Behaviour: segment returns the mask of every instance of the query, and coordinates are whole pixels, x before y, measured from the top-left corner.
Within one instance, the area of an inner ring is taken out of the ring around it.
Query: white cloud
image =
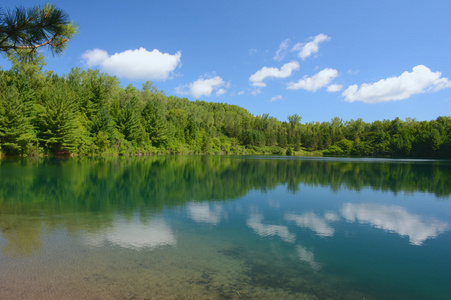
[[[343,86],[339,84],[332,84],[328,86],[327,89],[328,92],[337,92],[342,90]]]
[[[205,78],[201,77],[197,80],[187,85],[183,85],[176,88],[176,93],[183,95],[191,95],[194,97],[198,98],[202,96],[211,96],[213,91],[216,90],[216,96],[220,96],[226,92],[225,88],[230,85],[224,81],[220,76],[216,76],[211,78]]]
[[[287,226],[279,225],[262,224],[263,218],[262,214],[252,214],[247,221],[247,225],[256,232],[259,236],[263,237],[274,236],[278,236],[286,242],[293,243],[295,242],[296,237],[294,234],[290,233]]]
[[[89,50],[83,53],[82,56],[88,67],[99,66],[101,70],[112,75],[115,75],[121,78],[124,77],[133,80],[165,80],[169,78],[171,74],[177,67],[181,65],[181,52],[179,51],[172,55],[168,53],[161,53],[159,50],[155,49],[150,52],[143,48],[132,50],[127,50],[123,52],[110,55],[105,51],[100,49]]]
[[[430,69],[423,65],[413,67],[412,72],[405,72],[397,77],[390,77],[374,83],[365,83],[360,86],[356,85],[349,86],[341,95],[345,97],[345,101],[351,102],[360,101],[367,103],[376,103],[388,101],[401,100],[406,99],[415,94],[441,90],[442,89],[451,87],[451,83],[447,78],[441,77],[441,72],[432,72]]]
[[[287,88],[293,90],[302,89],[314,92],[323,87],[327,86],[332,80],[338,76],[338,71],[334,69],[326,68],[311,77],[304,76],[302,79],[297,82],[290,82]]]
[[[250,94],[254,96],[255,96],[261,93],[261,90],[259,89],[255,89],[251,91]]]
[[[218,97],[226,93],[226,90],[221,88],[222,89],[220,89],[216,92],[216,96]]]
[[[109,56],[107,52],[103,50],[99,49],[92,49],[94,50],[89,50],[83,53],[82,56],[85,60],[86,65],[89,67],[100,65],[105,61],[107,60]]]
[[[350,69],[346,72],[350,75],[355,75],[359,74],[360,71],[358,70],[354,70]]]
[[[305,227],[310,229],[315,232],[319,236],[324,236],[322,237],[330,236],[334,236],[334,229],[325,221],[327,220],[317,216],[314,212],[309,212],[301,215],[291,214],[287,214],[285,217],[286,220],[295,222],[297,226],[301,227]]]
[[[254,82],[252,85],[255,87],[266,87],[267,85],[263,82]]]
[[[273,102],[278,100],[282,100],[283,99],[281,95],[277,95],[279,96],[275,96],[270,99],[270,102]]]
[[[267,85],[262,82],[267,78],[272,78],[270,77],[279,78],[286,78],[290,76],[294,70],[297,70],[301,67],[297,61],[292,61],[285,64],[279,69],[274,67],[266,67],[266,66],[259,70],[257,72],[250,76],[249,80],[251,81],[253,86],[260,87],[264,87]]]
[[[397,206],[392,206],[376,204],[359,204],[345,203],[340,210],[342,215],[348,222],[355,222],[356,220],[360,223],[365,224],[369,224],[377,228],[396,233],[402,236],[408,236],[409,238],[410,244],[420,246],[426,239],[433,238],[446,231],[449,227],[449,223],[433,219],[425,219],[417,215],[407,212],[404,208]]]
[[[277,61],[280,61],[286,56],[289,45],[290,40],[289,39],[285,39],[280,45],[278,50],[277,50],[273,59]]]
[[[319,44],[326,41],[330,40],[330,37],[324,34],[320,34],[318,35],[309,39],[313,41],[311,41],[307,43],[298,43],[291,49],[294,51],[299,51],[298,55],[301,59],[305,60],[305,59],[313,54],[317,53],[319,49]]]
[[[238,92],[238,95],[240,96],[245,94],[245,91],[242,91]]]
[[[251,55],[251,56],[257,53],[257,49],[253,48],[252,47],[249,51],[249,55]]]

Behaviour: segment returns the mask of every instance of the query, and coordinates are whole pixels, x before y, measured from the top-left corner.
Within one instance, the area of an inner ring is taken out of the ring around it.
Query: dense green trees
[[[0,143],[5,154],[19,154],[26,153],[28,148],[30,147],[35,139],[33,132],[33,129],[30,123],[30,107],[27,102],[23,101],[22,100],[18,91],[14,86],[6,86],[0,95],[0,103],[2,104],[0,107]]]
[[[140,91],[131,85],[122,88],[117,78],[92,70],[82,70],[75,68],[66,76],[59,76],[43,71],[43,57],[38,55],[31,61],[24,60],[18,52],[9,56],[13,64],[10,70],[0,71],[0,151],[6,155],[67,154],[83,155],[97,153],[122,154],[179,153],[220,153],[251,154],[255,153],[284,155],[288,153],[294,155],[346,155],[369,156],[428,157],[451,158],[451,117],[441,117],[431,121],[423,121],[394,119],[365,123],[362,119],[346,121],[336,117],[329,122],[320,122],[301,123],[301,117],[297,114],[289,115],[286,123],[266,114],[254,116],[243,108],[233,105],[195,101],[166,95],[147,81]]]
[[[78,123],[77,113],[78,109],[75,99],[75,93],[59,78],[49,80],[54,81],[53,85],[49,85],[44,88],[41,93],[41,100],[35,105],[37,112],[36,123],[36,127],[40,144],[53,153],[68,153],[77,151],[77,147],[80,145],[81,139],[80,132],[84,130]]]

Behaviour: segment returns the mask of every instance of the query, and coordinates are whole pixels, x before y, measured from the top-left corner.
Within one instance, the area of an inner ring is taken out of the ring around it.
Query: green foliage
[[[371,156],[374,152],[374,147],[368,142],[362,142],[355,144],[353,148],[352,149],[351,154],[357,156]]]
[[[122,133],[127,141],[137,141],[140,137],[141,132],[140,127],[140,118],[136,111],[134,106],[133,106],[132,102],[128,101],[122,108],[116,122],[118,130]]]
[[[101,73],[97,70],[92,70],[82,71],[78,68],[73,68],[66,79],[67,83],[70,87],[77,95],[77,100],[79,103],[80,112],[85,115],[88,120],[95,122],[100,110],[104,108],[109,109],[108,98],[112,97],[114,92],[119,89],[119,83],[116,78]]]
[[[20,95],[14,86],[0,88],[0,142],[2,149],[7,155],[16,154],[24,154],[27,152],[27,148],[31,146],[36,139],[32,125],[30,123],[30,105],[20,99]]]
[[[0,71],[1,102],[0,107],[0,146],[3,154],[11,155],[35,153],[43,150],[47,153],[84,155],[93,153],[123,155],[161,153],[206,154],[341,155],[374,156],[430,157],[451,158],[451,117],[440,117],[429,122],[410,119],[403,121],[399,119],[378,121],[366,123],[361,119],[346,121],[336,117],[329,122],[300,123],[301,117],[296,114],[288,117],[288,122],[281,122],[267,114],[252,116],[246,109],[233,105],[195,101],[166,95],[150,82],[146,82],[141,91],[130,85],[121,89],[117,78],[92,70],[73,69],[68,76],[60,77],[49,72],[42,73],[43,59],[38,54],[33,61],[23,60],[21,54],[9,55],[13,63],[11,70]]]
[[[343,150],[338,146],[336,145],[332,145],[334,146],[331,146],[327,149],[324,152],[325,155],[330,155],[334,156],[343,155],[345,154]]]
[[[300,123],[300,122],[302,118],[302,117],[296,114],[293,115],[289,116],[288,117],[289,123],[293,125]]]
[[[98,112],[94,119],[92,126],[92,130],[91,131],[96,135],[101,131],[109,135],[109,136],[113,136],[114,128],[114,123],[110,114],[107,108],[103,107],[98,111]]]
[[[52,52],[58,54],[62,52],[65,48],[69,39],[72,39],[78,32],[77,26],[69,20],[68,15],[51,4],[45,4],[43,5],[38,5],[28,9],[21,7],[17,7],[13,10],[0,10],[0,51],[6,52],[17,51],[26,51],[30,53],[36,52],[39,47],[49,47]]]
[[[261,146],[265,145],[265,140],[264,136],[262,132],[254,129],[248,129],[250,130],[245,130],[241,133],[240,140],[243,145],[248,146],[246,145],[257,146]]]
[[[46,149],[55,154],[67,154],[74,151],[79,144],[80,133],[80,129],[77,122],[77,106],[75,100],[75,94],[64,83],[61,79],[57,79],[52,89],[49,87],[44,89],[40,102],[36,108],[38,113],[36,122],[38,131],[38,138],[42,146]]]
[[[144,108],[142,114],[142,120],[144,128],[153,146],[158,148],[162,148],[166,147],[168,143],[168,139],[169,131],[167,121],[165,115],[165,109],[164,104],[162,99],[155,98],[153,99],[149,99]],[[194,135],[194,131],[191,127],[191,134]]]
[[[286,152],[287,157],[288,156],[292,156],[293,155],[293,151],[291,147],[288,147],[287,151]]]
[[[350,154],[353,147],[353,142],[346,139],[344,139],[334,144],[335,145],[339,147],[339,148],[343,150],[343,153],[348,155]]]

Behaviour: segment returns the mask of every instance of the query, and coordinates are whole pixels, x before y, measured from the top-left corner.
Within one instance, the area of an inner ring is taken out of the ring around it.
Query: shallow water
[[[358,159],[318,159],[275,157],[179,156],[156,156],[140,158],[1,160],[0,165],[0,299],[448,299],[450,294],[451,244],[451,165],[450,161]]]

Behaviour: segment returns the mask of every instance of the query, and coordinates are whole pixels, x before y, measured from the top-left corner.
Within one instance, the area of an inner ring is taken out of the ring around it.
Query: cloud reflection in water
[[[411,244],[414,245],[421,246],[426,239],[433,238],[444,232],[449,228],[449,223],[435,219],[426,219],[414,214],[409,213],[402,207],[367,203],[365,204],[359,204],[345,203],[340,210],[342,215],[347,221],[352,222],[358,221],[359,223],[366,224],[370,224],[374,227],[388,231],[394,232],[402,236],[408,236]]]
[[[87,236],[85,240],[87,244],[95,246],[100,246],[107,242],[109,242],[125,248],[135,249],[148,248],[152,249],[161,246],[176,245],[176,239],[172,230],[163,219],[154,219],[145,224],[142,223],[138,220],[134,219],[131,221],[127,221],[120,219],[115,222],[112,228],[102,233]]]
[[[209,203],[190,203],[187,207],[187,212],[190,218],[199,223],[207,223],[211,224],[216,225],[221,221],[222,211],[222,207],[218,205],[211,209]]]
[[[326,218],[321,217],[312,212],[308,212],[301,215],[293,214],[286,214],[285,217],[286,220],[295,222],[297,226],[311,229],[313,231],[319,236],[325,237],[329,237],[334,235],[334,229],[328,224],[326,220],[334,220],[338,219],[334,214],[329,212],[326,216]]]
[[[314,253],[308,250],[304,247],[300,245],[297,245],[296,247],[296,251],[298,255],[298,257],[301,261],[306,262],[315,270],[318,271],[321,267],[321,265],[317,262],[316,262],[314,257]]]
[[[259,236],[263,237],[274,236],[279,236],[283,240],[290,243],[294,243],[296,239],[296,234],[290,233],[287,226],[263,224],[263,215],[257,213],[253,213],[247,220],[247,225],[256,232]]]

